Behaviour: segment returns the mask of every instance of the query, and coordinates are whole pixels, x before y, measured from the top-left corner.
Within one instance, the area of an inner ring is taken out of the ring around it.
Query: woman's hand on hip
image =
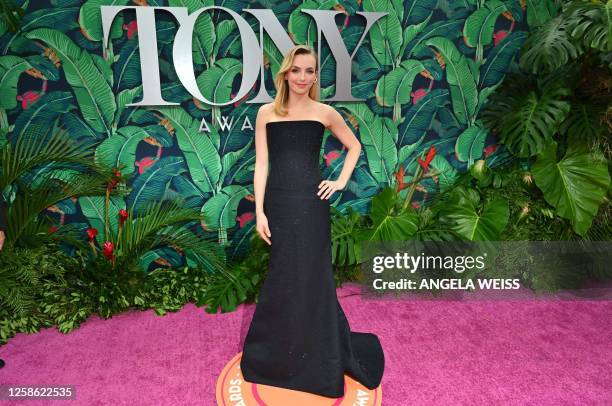
[[[319,185],[319,190],[316,194],[322,199],[328,199],[335,192],[339,190],[343,190],[346,186],[346,182],[343,182],[338,180],[334,181],[330,180],[323,180]]]

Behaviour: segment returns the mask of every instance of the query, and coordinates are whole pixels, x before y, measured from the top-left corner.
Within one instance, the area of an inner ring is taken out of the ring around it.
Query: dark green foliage
[[[252,197],[253,134],[238,127],[246,117],[253,123],[256,109],[242,101],[222,109],[195,102],[179,84],[169,60],[174,23],[158,22],[163,96],[182,105],[174,107],[127,107],[141,98],[136,38],[129,38],[120,16],[111,29],[113,48],[102,51],[99,15],[77,0],[70,6],[34,10],[25,14],[20,32],[0,19],[0,83],[4,96],[0,102],[1,187],[9,199],[9,238],[0,259],[0,339],[4,342],[18,331],[31,332],[54,325],[63,333],[75,329],[91,315],[110,317],[123,311],[153,309],[160,315],[192,302],[211,313],[233,311],[239,303],[255,301],[267,270],[269,248],[253,231],[254,217],[238,227],[238,205]],[[519,1],[441,2],[425,1],[404,2],[404,8],[367,1],[360,5],[365,10],[390,12],[365,40],[355,57],[354,96],[367,99],[362,103],[335,103],[364,146],[350,187],[335,197],[332,220],[332,250],[335,284],[361,279],[361,243],[397,240],[611,240],[610,136],[610,2],[580,0],[570,2],[530,1],[523,12]],[[232,22],[201,18],[194,39],[194,65],[202,93],[226,100],[240,71],[240,42]],[[591,269],[576,273],[542,268],[527,274],[530,257],[504,256],[497,270],[538,291],[580,286],[586,277],[610,278],[604,269]],[[87,227],[97,227],[99,233],[89,246],[82,227],[64,225],[49,234],[50,217],[44,210],[53,205],[61,213],[83,214]],[[29,106],[17,103],[18,84],[26,72],[37,80],[57,82],[54,92],[40,91],[40,98]],[[334,59],[323,50],[320,81],[322,97],[334,95]],[[297,43],[312,42],[310,19],[293,17],[287,25]],[[105,198],[104,191],[116,166],[130,179],[131,187]],[[485,151],[489,129],[501,142],[500,153],[520,158],[505,165]],[[237,119],[233,129],[224,132],[212,124],[210,133],[199,133],[201,117],[210,124],[223,115]],[[265,43],[267,77],[275,75],[282,56],[269,41]],[[246,256],[235,255],[228,265],[222,251],[227,241],[250,249]],[[45,243],[55,241],[71,244],[77,257],[71,259]],[[354,47],[360,27],[350,25],[342,34]],[[327,167],[330,179],[339,172],[342,155]],[[428,170],[421,170],[424,154],[436,147]],[[115,243],[112,260],[101,253],[104,242]],[[121,229],[117,215],[121,209],[129,210],[129,219]],[[66,129],[67,140],[53,138],[60,126]],[[525,21],[533,32],[528,36],[518,23]],[[205,32],[217,34],[218,43],[208,41]],[[512,62],[521,46],[520,68]],[[285,23],[291,11],[289,5],[281,13]],[[92,175],[94,151],[99,169]],[[516,73],[504,80],[508,68]]]
[[[0,266],[3,282],[0,292],[0,343],[4,343],[18,332],[35,333],[41,328],[56,326],[60,332],[67,333],[77,328],[93,314],[107,319],[126,310],[153,310],[159,315],[180,310],[185,304],[201,302],[210,284],[210,273],[202,268],[159,268],[147,274],[139,270],[112,269],[108,261],[100,260],[92,263],[83,258],[68,256],[57,248],[45,246],[37,249],[19,249],[0,253]],[[7,292],[5,286],[12,289]]]
[[[263,281],[268,268],[269,254],[269,248],[266,242],[262,240],[256,232],[250,235],[251,249],[246,257],[232,265],[229,272],[225,274],[217,273],[210,275],[207,281],[208,285],[207,291],[204,295],[197,303],[198,306],[206,305],[206,311],[210,313],[216,313],[220,307],[222,312],[234,311],[238,304],[251,301],[257,301],[259,289],[260,285]]]
[[[590,239],[589,229],[594,221],[599,226],[596,235],[602,235],[600,222],[594,218],[609,205],[611,188],[610,173],[611,154],[609,133],[611,129],[609,112],[612,100],[610,89],[612,74],[607,57],[611,50],[609,40],[611,29],[609,17],[612,8],[611,2],[575,0],[559,4],[558,13],[541,23],[524,44],[520,63],[522,70],[512,76],[491,96],[483,114],[483,121],[502,141],[515,156],[530,159],[523,161],[533,174],[534,185],[542,192],[542,199],[551,206],[550,216],[568,219],[574,232],[584,238]],[[553,233],[558,238],[570,237],[573,233]],[[603,229],[610,228],[609,222]]]
[[[21,19],[24,15],[25,11],[20,7],[12,0],[2,0],[0,3],[0,27],[5,26],[12,32],[16,32],[19,28],[19,24]]]

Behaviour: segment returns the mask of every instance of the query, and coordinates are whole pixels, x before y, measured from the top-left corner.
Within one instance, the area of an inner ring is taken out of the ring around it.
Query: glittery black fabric
[[[270,121],[266,126],[270,170],[267,181],[263,207],[270,227],[271,239],[269,268],[261,289],[258,302],[245,340],[241,362],[241,370],[245,381],[307,392],[334,398],[342,397],[344,393],[344,373],[371,389],[377,388],[381,380],[384,368],[384,355],[377,336],[370,333],[351,332],[348,322],[336,296],[331,256],[331,232],[329,200],[321,200],[317,193],[320,180],[319,154],[325,128],[321,122],[313,120]]]

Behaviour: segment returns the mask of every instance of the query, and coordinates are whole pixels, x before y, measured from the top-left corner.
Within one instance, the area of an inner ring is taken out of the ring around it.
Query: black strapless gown
[[[377,335],[369,333],[351,332],[348,322],[337,298],[332,268],[330,202],[317,196],[318,186],[322,180],[319,163],[319,157],[325,126],[317,120],[270,121],[266,126],[270,169],[267,181],[263,207],[270,227],[271,239],[269,268],[261,288],[258,302],[244,344],[240,367],[245,381],[339,398],[344,395],[344,373],[371,390],[378,387],[382,378],[384,367],[384,354]]]

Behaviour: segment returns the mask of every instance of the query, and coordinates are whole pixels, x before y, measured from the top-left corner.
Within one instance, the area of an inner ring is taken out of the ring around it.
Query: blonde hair
[[[289,51],[285,56],[275,77],[275,86],[277,92],[274,101],[274,111],[277,116],[285,116],[288,114],[287,105],[289,94],[289,87],[284,77],[287,71],[291,69],[296,55],[309,54],[313,56],[315,60],[315,73],[318,73],[318,58],[316,53],[311,47],[303,45],[296,45],[289,50]],[[319,101],[320,88],[318,79],[311,87],[309,91],[309,97],[315,101]]]

